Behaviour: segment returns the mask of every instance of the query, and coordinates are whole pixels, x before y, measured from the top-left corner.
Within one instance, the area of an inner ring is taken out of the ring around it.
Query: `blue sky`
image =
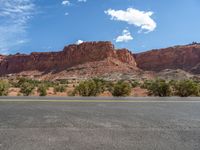
[[[84,41],[112,41],[117,48],[127,48],[134,52],[139,52],[156,48],[160,48],[182,44],[187,44],[195,41],[200,42],[200,18],[200,0],[114,0],[0,0],[0,53],[7,54],[20,52],[21,53],[29,53],[35,51],[52,51],[61,50],[66,45],[74,43],[80,43]]]

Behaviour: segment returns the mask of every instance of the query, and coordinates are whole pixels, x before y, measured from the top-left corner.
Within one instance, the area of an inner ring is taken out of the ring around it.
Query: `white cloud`
[[[119,10],[109,9],[106,11],[104,12],[108,15],[111,16],[111,20],[122,21],[127,22],[129,24],[134,25],[141,28],[141,30],[144,30],[148,32],[154,31],[157,25],[156,23],[151,17],[153,14],[153,12],[149,11],[148,12],[142,11],[132,8],[128,8],[127,10]]]
[[[15,50],[18,46],[23,44],[27,42],[28,41],[26,36],[27,32],[28,22],[32,16],[34,12],[35,8],[35,6],[32,0],[0,0],[0,36],[0,53],[9,53],[9,50],[13,48],[15,48]]]
[[[78,45],[83,43],[85,41],[79,40],[75,43]]]
[[[67,12],[66,11],[65,16],[68,16],[70,14]]]
[[[133,40],[133,38],[130,32],[126,29],[124,29],[122,33],[122,35],[118,36],[115,41],[118,43],[119,42],[127,42]]]
[[[63,0],[62,3],[62,5],[66,5],[69,6],[70,5],[70,1],[68,0]]]
[[[87,0],[78,0],[78,2],[87,2]]]

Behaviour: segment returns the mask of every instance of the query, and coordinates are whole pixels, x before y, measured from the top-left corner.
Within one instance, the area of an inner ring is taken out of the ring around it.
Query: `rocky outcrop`
[[[134,67],[138,66],[137,65],[135,59],[132,55],[132,54],[129,50],[125,49],[117,49],[119,50],[115,51],[117,54],[117,58],[122,62],[132,65]]]
[[[137,54],[132,54],[129,50],[125,49],[115,49],[111,42],[86,42],[79,45],[75,45],[75,44],[64,47],[63,51],[57,52],[35,53],[31,53],[30,55],[20,54],[5,56],[0,54],[0,76],[11,74],[16,75],[37,76],[41,76],[49,79],[53,79],[67,77],[69,78],[74,76],[78,78],[83,77],[90,77],[106,75],[107,76],[111,76],[117,74],[123,74],[127,75],[131,78],[136,76],[142,78],[143,74],[145,78],[152,77],[156,75],[166,77],[164,76],[168,76],[172,77],[174,73],[178,78],[178,74],[183,74],[183,71],[172,71],[175,70],[183,70],[190,73],[195,74],[200,74],[200,44],[196,43],[190,45],[182,46],[177,46],[164,49],[153,50]],[[154,73],[159,72],[161,73]]]
[[[189,44],[191,45],[181,46],[177,46],[164,49],[153,50],[142,53],[136,54],[134,55],[137,63],[137,66],[142,69],[148,71],[154,71],[158,72],[167,69],[181,69],[192,73],[199,74],[200,72],[200,45],[198,44]]]
[[[77,65],[88,63],[95,62],[98,67],[98,61],[102,61],[108,59],[110,59],[118,61],[124,65],[121,69],[119,64],[118,62],[119,68],[120,70],[124,68],[127,70],[127,68],[132,69],[137,69],[135,60],[131,53],[128,50],[124,49],[119,50],[115,50],[114,47],[111,42],[86,42],[79,45],[71,45],[67,46],[60,52],[35,53],[31,53],[30,55],[20,54],[5,56],[0,56],[0,75],[10,74],[14,74],[19,73],[25,71],[38,71],[46,73],[52,72],[55,73],[60,72],[64,70],[66,70]],[[105,67],[113,65],[117,65],[116,64],[110,63],[109,64],[105,64],[104,68]]]

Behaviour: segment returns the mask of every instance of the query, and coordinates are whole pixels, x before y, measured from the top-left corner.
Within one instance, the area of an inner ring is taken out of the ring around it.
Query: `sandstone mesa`
[[[42,79],[77,78],[103,77],[112,78],[117,78],[113,76],[118,76],[119,79],[128,78],[151,78],[156,76],[156,74],[161,72],[167,69],[174,70],[182,70],[187,73],[196,75],[200,73],[200,46],[198,43],[182,46],[177,46],[171,47],[164,49],[153,50],[141,53],[135,54],[130,51],[126,49],[115,49],[113,43],[106,41],[102,41],[100,42],[85,42],[79,45],[75,44],[64,47],[63,51],[57,52],[44,52],[32,53],[29,55],[23,54],[7,55],[9,56],[0,55],[0,76],[8,76],[6,75],[16,76],[20,75],[27,76],[31,76],[38,77]]]

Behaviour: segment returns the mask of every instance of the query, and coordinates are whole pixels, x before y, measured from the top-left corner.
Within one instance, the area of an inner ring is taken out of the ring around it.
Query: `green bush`
[[[148,89],[151,85],[153,81],[154,80],[146,80],[143,82],[144,83],[139,86],[144,89]]]
[[[18,85],[17,83],[18,83],[16,80],[12,79],[10,80],[9,81],[9,85],[12,87],[16,87],[17,89]]]
[[[131,92],[131,88],[130,84],[125,82],[120,81],[118,82],[115,84],[114,83],[113,90],[109,92],[113,93],[112,94],[112,95],[117,97],[124,96],[129,96]]]
[[[17,84],[16,82],[15,87],[19,87],[20,89],[21,85],[23,85],[24,83],[28,83],[36,87],[37,86],[42,83],[41,82],[41,81],[31,79],[25,78],[19,78]]]
[[[59,85],[58,82],[54,81],[55,82],[46,80],[44,81],[42,81],[41,84],[42,84],[47,87],[47,88],[52,87]]]
[[[9,83],[5,81],[1,80],[0,83],[0,96],[7,96],[8,95]]]
[[[20,91],[24,96],[29,96],[33,91],[35,87],[35,85],[28,82],[23,82],[20,86],[21,90],[20,88]]]
[[[55,85],[54,88],[54,93],[61,92],[65,92],[66,90],[66,86],[64,85]]]
[[[171,96],[172,91],[171,90],[170,83],[165,81],[166,80],[156,80],[154,81],[146,82],[144,86],[148,91],[150,95],[158,96],[162,97]]]
[[[105,91],[109,91],[112,92],[114,87],[114,83],[110,81],[107,81],[105,84]]]
[[[105,90],[105,85],[103,80],[97,79],[92,79],[94,80],[90,80],[82,82],[77,86],[76,87],[73,93],[75,94],[73,95],[79,94],[77,95],[84,96],[97,96]]]
[[[133,80],[131,83],[132,88],[134,88],[140,86],[140,84],[137,80]]]
[[[47,94],[47,89],[48,89],[45,85],[41,85],[39,86],[37,91],[39,92],[40,96],[46,96]]]
[[[177,81],[174,85],[175,95],[183,97],[194,96],[200,96],[200,86],[197,82],[190,80],[184,80],[180,81]]]
[[[70,82],[66,79],[63,79],[59,80],[59,83],[62,84],[66,84],[66,85]]]
[[[107,91],[107,84],[108,82],[102,79],[94,78],[93,81],[95,82],[96,86],[96,93],[99,93],[97,95],[104,92],[106,89]]]

